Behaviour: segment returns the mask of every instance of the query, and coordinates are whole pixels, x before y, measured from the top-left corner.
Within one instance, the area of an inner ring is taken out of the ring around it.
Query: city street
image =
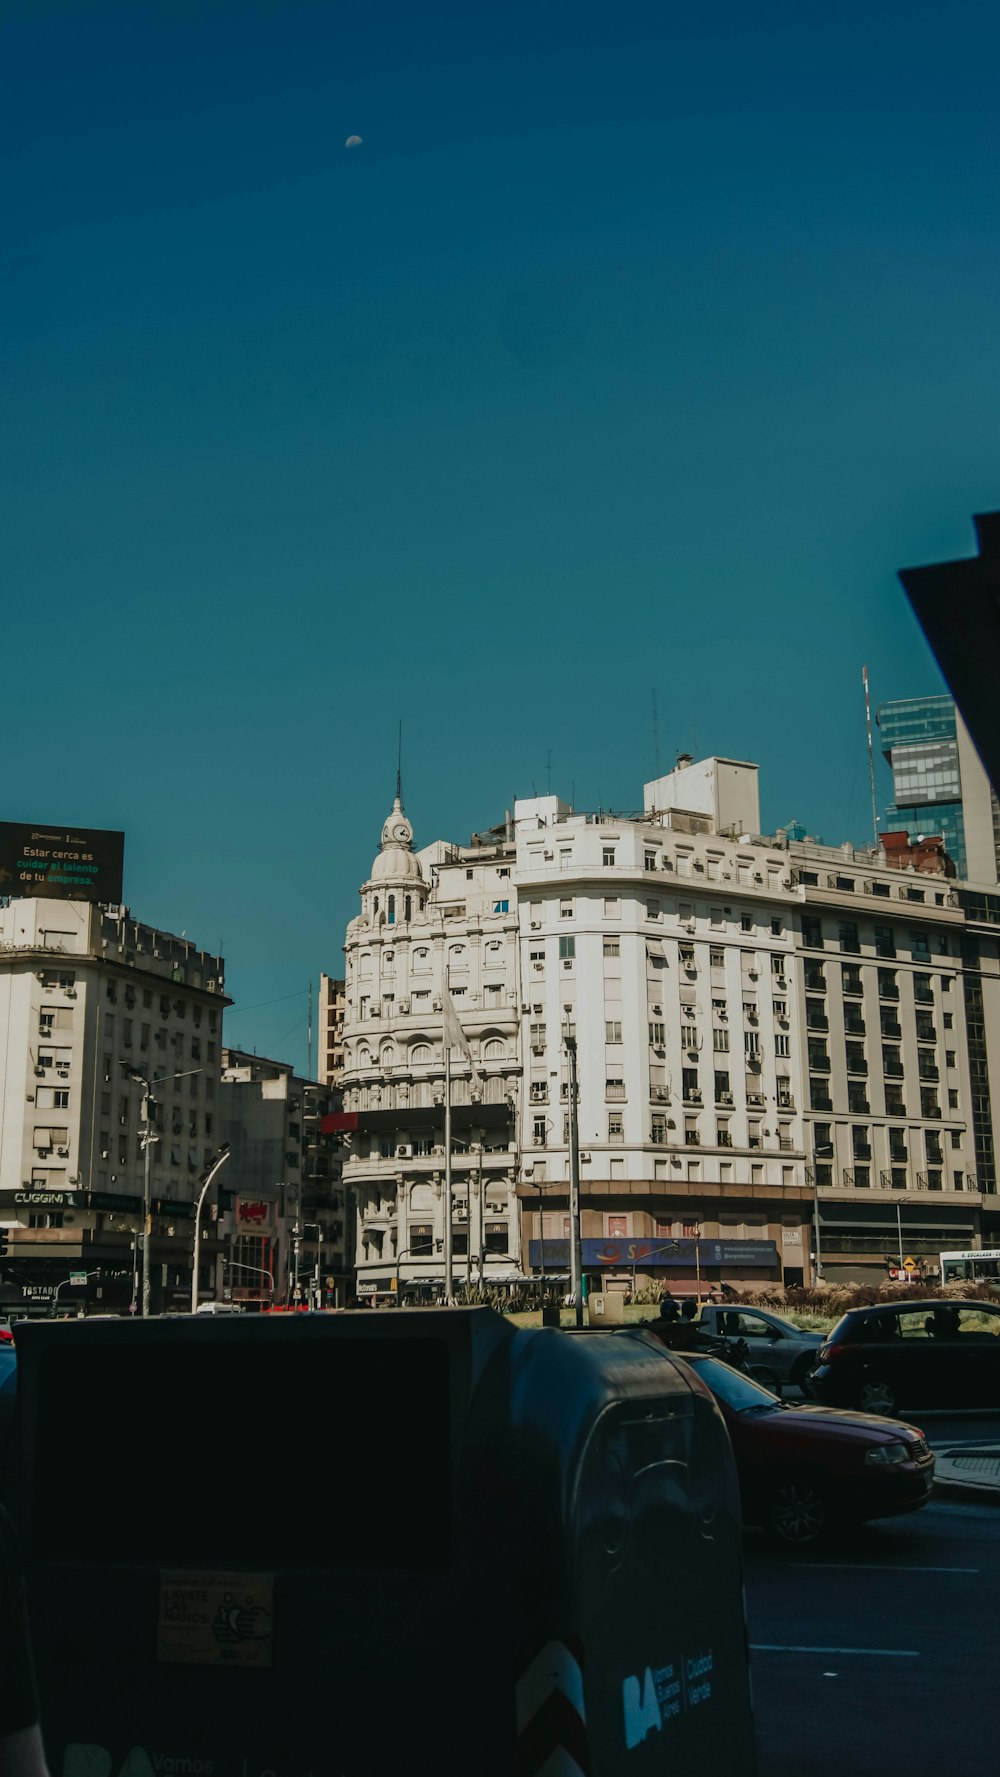
[[[866,1526],[828,1548],[797,1558],[775,1557],[753,1533],[746,1536],[746,1578],[760,1777],[882,1777],[889,1771],[906,1771],[909,1777],[975,1777],[997,1768],[996,1745],[995,1619],[1000,1576],[1000,1510],[966,1503],[933,1503],[917,1514]]]

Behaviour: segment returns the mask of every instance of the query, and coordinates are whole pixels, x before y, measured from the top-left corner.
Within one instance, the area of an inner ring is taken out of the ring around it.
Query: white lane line
[[[831,1646],[814,1646],[771,1644],[750,1644],[751,1651],[832,1655],[856,1655],[866,1657],[920,1657],[920,1650],[897,1650],[870,1648]]]
[[[916,1565],[840,1563],[795,1563],[789,1564],[798,1570],[858,1571],[881,1572],[892,1574],[901,1572],[916,1573],[935,1573],[977,1575],[982,1571],[977,1567],[951,1566],[924,1566]]]

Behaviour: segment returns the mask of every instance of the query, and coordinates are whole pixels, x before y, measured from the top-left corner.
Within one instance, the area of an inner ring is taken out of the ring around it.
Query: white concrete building
[[[381,847],[362,891],[362,911],[348,928],[346,947],[346,1013],[344,1027],[344,1111],[359,1117],[344,1164],[344,1181],[357,1203],[357,1289],[361,1297],[393,1294],[394,1281],[431,1288],[442,1278],[444,1137],[441,990],[446,978],[483,1081],[481,1093],[457,1056],[453,1065],[454,1247],[456,1278],[510,1279],[520,1273],[516,1135],[521,1069],[520,958],[516,895],[512,891],[513,846],[494,840],[466,848],[440,843],[416,853],[399,794],[383,827]]]
[[[91,1307],[126,1308],[132,1295],[136,1231],[141,1227],[144,1157],[141,1137],[144,1093],[128,1066],[149,1078],[167,1076],[154,1090],[151,1192],[154,1207],[153,1306],[178,1305],[190,1299],[191,1217],[195,1182],[220,1145],[217,1096],[225,990],[223,961],[189,942],[141,924],[127,911],[72,901],[28,897],[0,903],[0,1221],[13,1226],[10,1257],[0,1284],[0,1308],[22,1312],[33,1306],[47,1311],[58,1287],[60,1303],[86,1300]],[[85,1288],[64,1288],[71,1270],[90,1275]]]
[[[569,1085],[564,1034],[577,1038],[585,1272],[613,1287],[657,1277],[682,1290],[707,1277],[740,1284],[807,1281],[812,1273],[816,1208],[827,1275],[882,1277],[900,1231],[929,1267],[933,1251],[994,1237],[995,1174],[990,1076],[1000,1064],[999,899],[847,847],[793,846],[750,830],[758,807],[756,766],[709,759],[645,786],[642,815],[577,814],[555,795],[516,801],[513,818],[465,848],[439,842],[415,854],[402,810],[395,810],[348,937],[345,1108],[359,1119],[346,1177],[359,1188],[359,1278],[366,1293],[388,1289],[392,1277],[440,1280],[443,1233],[440,984],[448,967],[455,1001],[487,1078],[483,1104],[470,1103],[468,1072],[458,1081],[456,1271],[487,1229],[514,1274],[515,1214],[498,1191],[478,1224],[474,1150],[521,1206],[521,1260],[525,1274],[562,1275],[568,1267]],[[927,1019],[927,994],[942,996],[939,1023]],[[693,806],[666,806],[666,795],[687,796]],[[884,958],[903,959],[890,983]]]

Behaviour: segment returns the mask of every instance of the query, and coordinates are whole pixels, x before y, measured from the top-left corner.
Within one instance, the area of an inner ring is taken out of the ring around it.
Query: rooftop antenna
[[[396,797],[402,806],[401,762],[402,736],[402,722],[400,717],[398,725],[397,758],[396,789]]]
[[[551,795],[551,763],[552,751],[549,747],[547,750],[547,793]]]
[[[878,820],[876,798],[874,764],[868,672],[867,665],[862,666],[862,681],[864,690],[868,756],[874,841],[877,850],[879,843]]]
[[[661,772],[660,739],[659,730],[657,692],[655,686],[652,690],[652,732],[654,756],[654,778],[659,779]]]
[[[310,978],[308,992],[307,1050],[307,1077],[310,1081],[314,1078],[313,1071],[313,984]]]

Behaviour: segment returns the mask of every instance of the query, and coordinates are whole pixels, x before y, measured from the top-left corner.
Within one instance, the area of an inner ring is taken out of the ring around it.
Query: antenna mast
[[[659,731],[657,692],[655,686],[652,690],[652,732],[654,756],[654,777],[659,780],[661,773],[660,740]]]
[[[396,797],[402,804],[401,775],[402,726],[401,717],[398,726],[397,759],[396,790]]]
[[[310,1081],[314,1078],[313,1069],[313,984],[310,978],[308,993],[307,1044],[307,1076]]]
[[[865,702],[867,741],[874,843],[877,850],[879,842],[872,735],[868,671],[867,665],[863,665],[862,674]]]

